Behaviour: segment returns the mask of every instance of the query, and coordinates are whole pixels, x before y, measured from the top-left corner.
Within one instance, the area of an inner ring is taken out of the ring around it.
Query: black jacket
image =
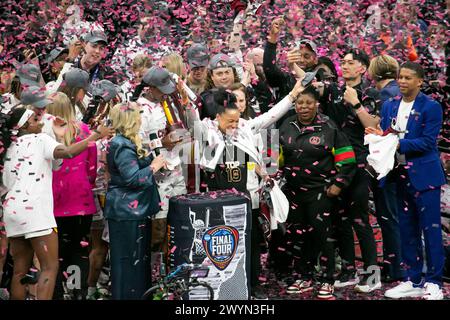
[[[267,83],[275,92],[276,101],[278,102],[288,94],[289,94],[295,85],[296,81],[293,75],[289,73],[282,71],[276,64],[277,58],[276,54],[277,44],[273,44],[269,42],[266,42],[263,59],[263,69],[266,77]]]
[[[343,87],[339,87],[336,83],[325,83],[324,93],[320,100],[321,111],[332,119],[337,125],[347,136],[356,154],[357,163],[361,164],[367,162],[366,158],[369,153],[368,147],[364,145],[364,127],[360,121],[354,109],[344,101],[345,84]],[[357,90],[359,100],[369,113],[373,115],[379,115],[380,109],[380,99],[378,91],[374,88],[370,87],[367,83],[363,82],[353,88]]]
[[[354,152],[348,139],[330,118],[319,113],[315,118],[312,124],[306,126],[301,124],[297,119],[297,115],[287,118],[280,128],[280,143],[282,147],[284,159],[283,173],[287,181],[288,186],[291,190],[308,191],[322,189],[333,184],[341,188],[347,187],[350,183],[356,171],[356,164]]]

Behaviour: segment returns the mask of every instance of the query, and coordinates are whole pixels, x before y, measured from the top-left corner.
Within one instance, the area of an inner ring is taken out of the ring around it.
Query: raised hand
[[[278,40],[279,35],[283,26],[285,25],[285,21],[283,17],[282,16],[276,18],[272,21],[269,33],[269,37],[268,38],[269,42],[274,43],[276,43]]]

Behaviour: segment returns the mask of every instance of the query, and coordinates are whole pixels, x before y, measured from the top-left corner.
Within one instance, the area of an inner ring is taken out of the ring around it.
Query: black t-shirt
[[[231,189],[233,188],[241,192],[247,192],[247,176],[248,166],[255,165],[254,162],[249,155],[234,145],[230,142],[226,141],[221,160],[217,165],[214,171],[205,171],[206,175],[206,182],[210,191]]]
[[[355,110],[348,104],[344,100],[345,86],[341,87],[334,83],[330,83],[325,86],[324,93],[320,100],[322,112],[331,118],[341,129],[347,136],[351,143],[356,155],[357,163],[367,163],[366,159],[369,153],[368,147],[364,143],[365,130],[357,115]],[[379,100],[379,95],[376,89],[372,88],[366,83],[363,82],[354,87],[358,94],[358,99],[370,114],[379,116],[379,108],[378,104]]]

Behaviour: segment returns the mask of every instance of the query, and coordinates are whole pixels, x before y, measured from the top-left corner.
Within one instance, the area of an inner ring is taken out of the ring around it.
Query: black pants
[[[331,215],[336,200],[328,197],[324,190],[311,191],[305,192],[293,192],[287,191],[286,194],[292,205],[289,213],[288,220],[289,230],[286,237],[287,243],[287,250],[292,253],[294,261],[294,270],[305,280],[311,280],[314,274],[314,269],[318,262],[319,255],[322,268],[322,273],[321,277],[323,281],[332,283],[335,266],[334,246],[333,239],[330,238],[331,232]],[[292,206],[296,207],[293,210]]]
[[[356,233],[360,246],[365,269],[373,265],[377,265],[376,245],[372,228],[369,222],[369,214],[368,209],[370,177],[366,171],[362,168],[358,168],[354,178],[351,184],[344,192],[341,197],[341,200],[336,217],[337,235],[340,255],[342,259],[342,269],[349,271],[355,270],[355,250],[353,228]]]
[[[145,292],[151,286],[151,256],[150,252],[151,232],[151,221],[150,218],[137,221],[120,221],[108,219],[108,223],[110,239],[111,267],[112,297],[115,300],[140,300]]]
[[[64,293],[62,283],[66,281],[66,273],[70,276],[73,271],[69,272],[68,271],[69,266],[79,267],[81,273],[80,275],[81,293],[84,298],[87,291],[87,279],[89,271],[89,249],[82,241],[87,242],[90,232],[90,228],[92,220],[92,215],[64,217],[56,217],[58,236],[58,247],[60,266],[54,293],[54,299],[62,299]]]

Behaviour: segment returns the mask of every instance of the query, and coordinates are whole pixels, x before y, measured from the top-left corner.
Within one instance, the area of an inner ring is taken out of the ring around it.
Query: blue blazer
[[[437,145],[437,140],[442,124],[443,118],[442,109],[440,104],[421,92],[420,92],[416,98],[409,117],[404,138],[400,140],[400,147],[399,152],[406,156],[408,174],[411,182],[414,188],[419,191],[424,191],[435,187],[439,187],[446,183],[444,171],[439,156]],[[396,119],[401,99],[402,98],[391,98],[382,105],[381,129],[386,130],[391,126],[392,119]]]
[[[110,141],[107,159],[108,169],[111,177],[106,194],[106,200],[104,212],[107,219],[124,220],[142,220],[156,214],[160,209],[160,199],[153,173],[150,166],[153,157],[138,158],[136,147],[130,140],[119,134]]]

